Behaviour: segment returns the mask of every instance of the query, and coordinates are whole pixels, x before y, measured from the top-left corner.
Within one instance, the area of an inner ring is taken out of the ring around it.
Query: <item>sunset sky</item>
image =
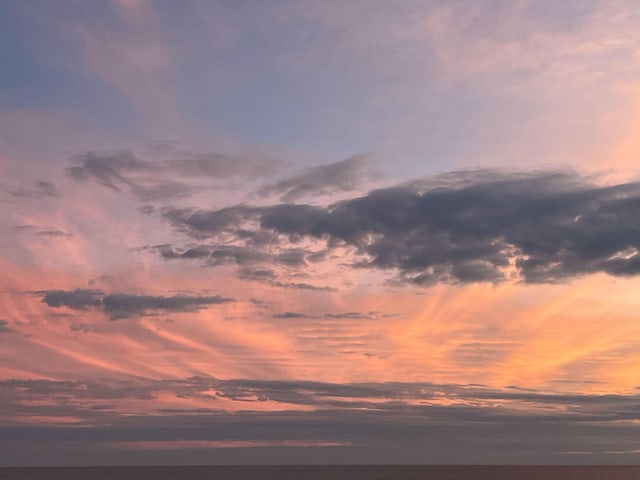
[[[311,0],[163,1],[1,0],[0,11],[0,465],[354,463],[640,463],[640,3],[635,0]]]

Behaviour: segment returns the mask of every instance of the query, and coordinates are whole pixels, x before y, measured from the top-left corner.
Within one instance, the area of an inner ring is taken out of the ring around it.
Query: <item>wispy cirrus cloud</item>
[[[148,159],[128,150],[108,152],[88,152],[74,156],[71,160],[73,165],[66,168],[67,175],[78,181],[92,180],[119,193],[126,193],[141,201],[157,201],[167,199],[189,197],[205,188],[207,181],[219,182],[233,178],[256,179],[273,173],[274,167],[263,158],[217,153],[199,153],[175,151],[171,149],[158,158]],[[165,158],[169,155],[174,158]]]
[[[71,238],[73,235],[67,232],[54,228],[45,228],[30,224],[23,224],[21,225],[16,225],[11,228],[15,231],[22,232],[29,232],[35,235],[40,237],[57,238]]]
[[[380,174],[367,170],[372,158],[366,155],[356,155],[335,163],[317,166],[274,183],[266,185],[259,191],[259,195],[264,196],[279,195],[282,201],[293,201],[303,197],[313,197],[351,191],[357,189],[364,181],[378,178]]]
[[[55,197],[59,197],[60,193],[55,184],[49,181],[40,180],[35,183],[35,186],[31,187],[20,187],[7,190],[10,195],[15,197],[22,198],[39,199]]]

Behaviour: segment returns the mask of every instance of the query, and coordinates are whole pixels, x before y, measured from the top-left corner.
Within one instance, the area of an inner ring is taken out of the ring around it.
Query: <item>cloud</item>
[[[319,286],[311,284],[304,282],[285,282],[277,281],[272,283],[272,285],[277,287],[293,289],[302,290],[306,290],[326,292],[335,292],[339,291],[336,288],[328,286]]]
[[[318,409],[353,411],[357,410],[394,413],[401,405],[404,412],[422,413],[432,420],[456,419],[462,423],[469,421],[492,421],[510,418],[514,420],[530,417],[549,421],[614,422],[640,419],[639,394],[594,394],[552,393],[513,386],[502,389],[479,385],[443,384],[424,382],[384,382],[340,383],[300,380],[224,379],[206,376],[195,376],[188,378],[171,378],[159,380],[141,378],[93,381],[68,381],[13,379],[0,380],[1,402],[5,405],[17,401],[19,407],[26,398],[57,395],[61,398],[76,399],[106,400],[121,399],[149,399],[169,394],[179,398],[194,398],[209,399],[215,408],[215,400],[224,398],[258,405],[268,400],[291,406],[299,405],[312,406]]]
[[[74,156],[71,160],[74,165],[67,167],[66,172],[68,176],[78,181],[92,180],[117,192],[130,194],[141,201],[152,201],[167,198],[185,198],[201,190],[207,182],[226,180],[233,178],[253,179],[265,176],[273,172],[272,162],[268,162],[258,154],[253,157],[240,156],[218,153],[195,153],[157,147],[154,152],[161,158],[144,159],[138,154],[127,150],[106,152],[87,152]]]
[[[7,320],[1,319],[0,320],[0,333],[9,333],[14,331],[10,328],[8,327],[9,323]]]
[[[308,319],[312,318],[316,319],[321,318],[332,319],[355,320],[367,320],[376,318],[375,315],[376,312],[338,312],[336,313],[330,312],[322,314],[313,314],[297,312],[286,311],[284,312],[273,314],[273,318],[286,319]]]
[[[60,194],[56,186],[52,183],[48,181],[41,181],[36,181],[35,187],[31,188],[24,188],[22,187],[8,191],[9,194],[15,197],[28,198],[33,199],[52,198],[59,197]]]
[[[238,277],[244,280],[252,281],[269,282],[275,279],[277,275],[272,269],[266,268],[256,268],[244,267],[238,269]]]
[[[205,177],[217,179],[223,179],[231,177],[256,178],[264,177],[273,173],[273,158],[270,162],[265,159],[217,153],[206,153],[202,154],[190,154],[179,159],[170,161],[166,163],[166,167],[185,177]]]
[[[326,206],[285,203],[262,207],[242,205],[209,211],[167,210],[165,216],[176,228],[196,238],[224,238],[243,242],[254,236],[266,234],[278,239],[281,249],[290,249],[303,239],[325,242],[328,249],[347,246],[353,250],[352,266],[395,272],[401,281],[421,285],[440,283],[502,282],[520,278],[529,283],[551,283],[600,272],[621,276],[640,274],[640,227],[635,220],[640,212],[640,182],[601,186],[571,171],[556,171],[521,173],[501,173],[489,170],[453,172],[439,177],[372,191],[366,195]]]
[[[376,312],[355,312],[350,312],[325,313],[324,318],[341,319],[366,319],[364,320],[376,318]]]
[[[96,444],[112,455],[110,442],[231,441],[239,442],[320,441],[355,447],[341,450],[346,458],[390,463],[446,460],[455,463],[485,460],[527,463],[557,461],[572,463],[576,457],[569,452],[588,452],[594,462],[621,458],[620,453],[633,455],[636,445],[637,430],[634,424],[640,417],[637,394],[617,395],[546,393],[524,388],[498,389],[475,385],[441,384],[424,382],[342,383],[285,380],[229,379],[196,376],[187,378],[69,381],[13,379],[0,381],[0,409],[6,418],[47,417],[52,421],[25,426],[12,422],[5,425],[0,442],[48,442],[64,445],[76,456],[78,444]],[[76,426],[59,425],[54,419],[75,418]],[[231,415],[217,406],[232,404],[240,408]],[[262,404],[281,405],[277,411],[261,411]],[[300,458],[300,449],[288,452],[290,461]],[[285,452],[270,450],[269,458]],[[142,414],[132,405],[145,405]],[[166,448],[162,448],[161,460],[166,460]],[[329,456],[335,461],[336,450]]]
[[[168,297],[162,296],[138,295],[115,293],[104,296],[102,300],[104,310],[112,320],[145,314],[150,310],[158,310],[176,312],[194,312],[211,305],[233,302],[232,298],[217,296],[202,296],[193,297],[180,295]]]
[[[58,290],[38,291],[34,293],[44,295],[42,301],[51,307],[67,307],[76,310],[85,310],[91,307],[100,307],[102,303],[100,298],[105,294],[99,290],[81,289],[76,289],[72,291]]]
[[[76,166],[68,167],[66,171],[69,176],[77,180],[83,180],[92,178],[102,185],[115,190],[122,191],[120,185],[131,185],[132,182],[128,179],[128,175],[138,172],[150,172],[154,169],[151,163],[142,161],[130,152],[122,151],[123,152],[103,153],[92,152],[79,155],[73,158],[74,162],[79,164]]]
[[[238,266],[237,271],[238,278],[248,281],[262,282],[278,288],[332,292],[338,291],[334,288],[327,286],[319,286],[304,282],[293,282],[278,280],[279,276],[285,276],[294,271],[298,271],[307,266],[307,259],[313,262],[313,257],[317,252],[300,248],[280,248],[278,253],[271,253],[268,249],[255,246],[253,241],[249,240],[245,245],[198,245],[182,248],[167,244],[152,246],[143,248],[157,251],[164,260],[197,260],[202,262],[202,266],[211,267],[233,264]],[[240,233],[245,239],[252,236]],[[275,270],[280,266],[280,271]],[[256,236],[261,236],[258,232]]]
[[[279,194],[282,201],[293,201],[305,196],[316,196],[349,191],[356,189],[364,180],[372,179],[377,176],[365,170],[370,160],[367,155],[356,155],[335,163],[317,166],[304,172],[294,175],[262,188],[259,193],[263,197]]]
[[[297,312],[285,311],[285,312],[273,314],[273,318],[284,319],[301,319],[314,318],[304,313]]]
[[[72,160],[77,165],[66,168],[67,175],[76,180],[81,181],[91,179],[108,188],[121,193],[128,193],[143,201],[149,201],[164,198],[178,198],[190,196],[197,189],[187,184],[163,178],[163,167],[152,162],[142,160],[128,150],[118,152],[91,152],[75,156]]]
[[[208,264],[213,265],[217,265],[230,263],[234,263],[241,265],[252,263],[262,262],[266,260],[267,254],[258,249],[245,246],[235,246],[231,245],[216,247],[210,251]]]
[[[40,236],[49,237],[68,238],[72,237],[72,235],[66,232],[60,230],[54,229],[50,229],[46,230],[42,230],[37,232],[36,235]]]
[[[168,312],[194,312],[212,305],[227,303],[234,301],[232,298],[219,296],[188,296],[182,295],[164,296],[139,295],[123,293],[114,293],[106,294],[100,290],[77,289],[72,291],[57,290],[41,291],[33,292],[43,296],[42,301],[53,308],[65,307],[77,310],[86,310],[90,308],[100,308],[113,320],[148,314],[149,311],[158,310]]]
[[[144,247],[158,252],[165,260],[180,259],[188,259],[205,260],[205,266],[215,266],[229,264],[236,264],[240,266],[260,264],[262,263],[277,264],[293,268],[299,268],[306,265],[308,257],[317,253],[300,248],[293,248],[283,249],[275,255],[270,253],[265,249],[257,247],[250,242],[246,245],[209,245],[203,244],[187,246],[182,248],[167,244]]]
[[[13,225],[12,229],[19,232],[33,232],[34,235],[42,237],[56,238],[70,238],[74,236],[71,234],[55,228],[42,228],[35,225],[29,224]]]
[[[174,246],[166,244],[152,247],[150,248],[157,250],[164,259],[206,259],[206,264],[210,266],[215,266],[229,264],[243,265],[262,262],[268,258],[268,254],[258,249],[248,246],[220,245],[197,245],[184,248],[172,247]]]
[[[143,381],[133,381],[129,380],[92,382],[64,380],[66,381],[39,379],[8,379],[0,382],[0,389],[6,394],[8,399],[19,401],[34,396],[58,396],[58,398],[68,397],[69,400],[76,399],[109,400],[129,398],[134,399],[149,399],[153,397],[153,392],[160,388],[160,382],[155,384]]]
[[[242,205],[231,206],[217,210],[209,210],[182,208],[165,208],[162,214],[163,218],[179,230],[184,232],[196,238],[205,238],[232,230],[234,234],[238,235],[242,234],[241,225],[249,218],[261,212],[259,208]],[[258,232],[252,231],[246,231],[250,237]]]

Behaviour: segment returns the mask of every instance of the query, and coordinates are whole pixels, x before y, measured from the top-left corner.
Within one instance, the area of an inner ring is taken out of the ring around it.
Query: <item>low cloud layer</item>
[[[405,411],[421,412],[431,419],[445,418],[458,410],[458,421],[495,419],[504,416],[514,418],[534,417],[549,420],[568,420],[597,422],[632,421],[640,419],[640,394],[593,394],[553,393],[513,386],[500,389],[476,384],[441,384],[426,382],[380,382],[338,383],[296,380],[224,379],[206,376],[195,376],[190,378],[157,380],[137,378],[115,380],[83,381],[23,380],[18,379],[0,380],[0,389],[5,407],[12,403],[12,408],[20,408],[24,399],[40,396],[56,396],[59,400],[88,399],[101,402],[122,399],[153,399],[169,394],[179,398],[198,398],[211,400],[213,408],[217,399],[228,399],[245,403],[247,410],[252,410],[252,402],[258,408],[261,402],[272,401],[291,406],[310,406],[318,410],[361,410],[373,412],[394,412],[402,405]],[[519,408],[526,404],[528,408],[523,412]],[[91,416],[91,408],[84,413]],[[64,402],[59,406],[64,409]]]
[[[99,290],[77,289],[72,291],[58,290],[53,290],[34,292],[43,296],[42,301],[51,307],[65,307],[75,310],[86,310],[90,308],[100,308],[113,320],[147,314],[151,311],[180,312],[194,312],[212,305],[233,302],[232,298],[217,296],[186,296],[182,295],[170,296],[162,296],[140,295],[121,293],[114,293],[106,294]]]
[[[177,229],[195,238],[215,243],[232,239],[238,249],[252,246],[256,260],[262,247],[253,240],[266,237],[270,249],[292,249],[305,239],[323,242],[328,250],[345,247],[352,250],[350,263],[354,267],[375,269],[395,273],[401,281],[422,285],[441,283],[503,282],[520,278],[528,283],[554,283],[589,274],[602,272],[617,276],[632,276],[640,273],[640,225],[636,220],[640,214],[640,182],[611,185],[599,185],[572,172],[562,171],[504,174],[492,171],[452,172],[429,181],[418,181],[378,190],[328,206],[284,203],[264,207],[241,205],[213,210],[165,209],[163,216]],[[210,262],[214,259],[211,251],[197,250]]]
[[[263,463],[291,462],[305,458],[309,461],[326,461],[323,455],[372,463],[423,463],[427,462],[476,463],[510,462],[525,463],[574,463],[577,455],[589,455],[592,463],[634,459],[636,433],[634,424],[640,417],[637,395],[596,395],[554,394],[516,388],[496,389],[481,386],[422,383],[330,383],[305,381],[223,380],[211,377],[193,377],[185,379],[100,381],[0,380],[0,406],[5,415],[15,419],[25,415],[42,417],[74,419],[74,426],[33,426],[7,425],[0,436],[4,452],[19,448],[13,442],[29,441],[52,445],[62,442],[61,452],[69,456],[83,442],[99,445],[110,459],[121,441],[128,451],[145,450],[154,464],[173,445],[172,457],[206,452],[208,461],[223,463],[234,457],[233,448],[251,448],[258,443],[299,447],[272,449]],[[159,400],[169,398],[185,402],[196,401],[201,407],[163,407]],[[218,408],[219,402],[234,403],[243,407],[231,416]],[[260,407],[268,401],[283,405],[280,411],[263,412]],[[302,449],[305,445],[336,445],[331,452],[316,448],[307,452]],[[153,405],[154,409],[140,414],[134,405]],[[44,398],[55,399],[55,403],[33,401]]]

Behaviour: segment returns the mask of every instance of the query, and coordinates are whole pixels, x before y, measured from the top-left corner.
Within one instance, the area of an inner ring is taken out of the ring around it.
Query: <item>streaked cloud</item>
[[[357,155],[335,163],[317,166],[264,187],[259,192],[261,196],[280,195],[280,199],[287,202],[296,200],[302,197],[325,195],[355,190],[366,180],[377,178],[375,174],[366,170],[371,159],[365,155]]]
[[[234,380],[194,377],[153,382],[137,380],[95,383],[9,380],[1,383],[3,411],[13,415],[75,417],[75,423],[84,427],[8,426],[5,433],[23,441],[43,440],[62,442],[72,448],[78,443],[91,439],[109,452],[114,448],[123,448],[124,442],[135,451],[146,450],[160,453],[172,449],[170,438],[174,440],[173,449],[188,450],[255,447],[261,445],[282,448],[273,453],[292,460],[294,453],[282,447],[352,446],[355,451],[346,451],[358,458],[358,451],[365,455],[386,451],[378,460],[383,463],[394,457],[410,463],[427,454],[428,459],[451,458],[450,450],[456,444],[456,454],[469,461],[506,454],[511,458],[536,462],[543,458],[560,458],[568,453],[567,444],[574,451],[590,452],[597,459],[606,459],[612,447],[605,439],[617,435],[616,447],[621,454],[633,455],[633,424],[638,418],[638,395],[562,395],[512,388],[494,390],[482,386],[392,383],[336,384],[313,382]],[[159,404],[153,412],[122,417],[119,410],[126,407],[122,400],[161,402],[169,391],[181,399],[200,398],[208,401],[212,408],[163,408]],[[311,411],[266,412],[252,411],[252,406],[274,401],[286,405],[299,404],[313,406]],[[246,407],[233,415],[226,415],[214,407],[220,400],[236,402]],[[58,405],[23,406],[20,401],[35,396],[58,398]],[[409,436],[411,446],[397,445]],[[526,441],[529,447],[523,452],[519,441]],[[497,424],[504,435],[494,437]],[[70,450],[61,449],[64,456],[70,455]]]
[[[91,307],[102,308],[111,320],[115,320],[140,315],[146,315],[150,311],[179,312],[194,312],[212,305],[233,302],[232,298],[217,296],[193,296],[177,295],[168,297],[164,296],[141,295],[122,293],[113,293],[107,294],[98,290],[77,289],[72,291],[55,290],[35,292],[37,294],[44,294],[42,301],[52,307],[67,307],[74,310],[85,310]]]
[[[36,182],[35,186],[29,189],[21,187],[13,190],[8,190],[9,194],[15,197],[39,199],[50,197],[58,197],[60,194],[58,190],[54,184],[48,181],[41,180]]]
[[[121,193],[127,193],[142,201],[157,201],[166,199],[188,197],[205,188],[201,180],[219,181],[236,177],[249,179],[262,177],[273,172],[273,166],[262,163],[264,159],[242,157],[219,153],[202,154],[169,150],[164,155],[174,156],[178,158],[155,160],[143,159],[131,151],[102,152],[92,152],[80,154],[72,158],[73,165],[66,169],[67,175],[76,180],[83,181],[91,179],[108,188]],[[200,182],[194,184],[194,179]]]

